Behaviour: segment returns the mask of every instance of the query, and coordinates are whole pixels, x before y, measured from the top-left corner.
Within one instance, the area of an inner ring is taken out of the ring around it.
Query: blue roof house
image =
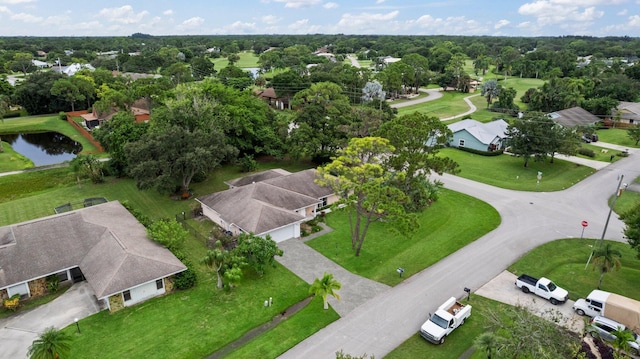
[[[482,123],[472,119],[466,119],[447,126],[453,134],[448,143],[449,147],[464,148],[469,148],[480,151],[489,152],[496,151],[502,149],[505,145],[504,141],[506,137],[505,131],[507,131],[508,123],[501,119],[486,123]]]

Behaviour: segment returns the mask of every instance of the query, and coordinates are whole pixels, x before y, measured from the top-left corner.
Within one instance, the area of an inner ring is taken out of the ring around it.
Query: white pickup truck
[[[550,280],[544,277],[538,279],[528,275],[523,274],[516,279],[515,285],[525,293],[533,293],[550,301],[554,305],[568,301],[568,291],[557,286]]]
[[[429,314],[429,319],[423,324],[420,330],[420,335],[427,340],[435,344],[441,344],[445,342],[446,336],[459,326],[463,324],[466,318],[470,317],[472,308],[471,305],[464,305],[457,301],[455,297],[450,297],[445,303],[441,305],[433,315]]]

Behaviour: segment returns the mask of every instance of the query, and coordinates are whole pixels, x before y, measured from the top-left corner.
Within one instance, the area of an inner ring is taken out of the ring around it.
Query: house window
[[[459,143],[458,146],[460,147],[464,147],[465,145],[465,140],[463,139],[459,139]]]
[[[131,300],[131,295],[129,290],[127,290],[123,292],[123,295],[124,301],[128,301]]]
[[[319,209],[323,207],[326,207],[328,204],[328,197],[327,199],[326,197],[321,199],[322,203],[319,203],[317,206],[318,210]]]
[[[157,290],[161,290],[163,287],[163,279],[159,279],[157,280],[156,281],[156,286]]]
[[[65,272],[59,272],[57,275],[59,279],[60,282],[63,282],[69,279],[67,271],[63,271]]]

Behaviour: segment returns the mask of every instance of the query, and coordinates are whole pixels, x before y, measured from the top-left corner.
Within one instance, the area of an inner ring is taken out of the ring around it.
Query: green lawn
[[[452,91],[442,91],[443,97],[437,100],[400,108],[398,110],[398,115],[410,114],[416,112],[423,113],[430,116],[435,116],[439,118],[447,118],[465,112],[469,110],[469,107],[463,99],[471,94]]]
[[[541,246],[529,252],[508,269],[517,275],[525,273],[535,276],[544,276],[551,279],[560,286],[568,290],[571,299],[575,300],[580,297],[584,297],[589,294],[591,290],[596,289],[600,272],[594,269],[591,263],[585,271],[585,266],[596,240],[575,238],[554,241]],[[610,242],[614,248],[619,250],[622,254],[621,260],[622,264],[620,271],[616,271],[605,274],[601,289],[613,292],[636,299],[640,299],[640,260],[637,256],[637,252],[626,243]]]
[[[636,145],[634,141],[629,138],[625,129],[617,129],[601,129],[597,130],[599,141],[616,144],[629,147],[640,148],[640,146]]]
[[[426,268],[497,227],[500,222],[499,213],[486,203],[463,194],[444,189],[441,192],[439,200],[418,216],[420,226],[410,239],[391,231],[391,225],[378,222],[372,224],[368,232],[359,257],[355,257],[351,245],[348,218],[342,210],[326,216],[327,223],[334,231],[306,242],[313,248],[353,273],[390,285],[399,284],[403,279],[398,276],[396,269],[402,266],[406,278]]]
[[[545,162],[536,162],[531,159],[527,168],[524,167],[524,159],[509,155],[489,156],[478,155],[452,148],[445,148],[439,153],[452,159],[459,164],[460,172],[458,176],[503,188],[526,191],[540,191],[545,192],[565,189],[577,183],[595,172],[594,169],[567,161],[560,160],[556,158],[553,163]],[[539,170],[543,173],[541,182],[537,185],[537,176]]]
[[[640,204],[640,193],[631,191],[626,189],[622,194],[616,201],[614,208],[614,211],[619,214],[622,214],[636,206]]]
[[[237,54],[241,57],[235,64],[236,67],[245,68],[254,68],[259,67],[258,63],[259,57],[254,52],[250,51],[244,51]],[[223,68],[227,67],[229,63],[226,57],[221,57],[217,58],[211,60],[214,63],[216,71],[218,71]]]
[[[581,147],[590,149],[594,151],[595,157],[589,157],[584,155],[578,154],[576,155],[579,157],[600,161],[607,162],[615,162],[623,158],[619,156],[615,156],[611,161],[611,155],[615,155],[621,152],[619,151],[598,146],[598,142],[594,142],[589,144],[585,143],[581,143]]]
[[[471,348],[476,337],[486,331],[485,327],[488,322],[487,318],[490,312],[495,312],[508,305],[476,295],[471,295],[470,300],[463,300],[463,302],[472,305],[472,315],[465,321],[464,325],[455,330],[447,338],[444,344],[440,345],[432,344],[421,337],[418,332],[420,328],[416,328],[416,333],[395,349],[384,357],[386,359],[409,359],[418,358],[441,359],[454,359],[463,358],[462,354]],[[416,313],[416,315],[427,316],[429,310],[425,309],[425,313]],[[477,358],[484,358],[482,355]]]
[[[24,156],[19,153],[15,152],[8,142],[0,141],[0,147],[2,147],[2,151],[0,151],[0,172],[8,172],[12,171],[21,170],[34,167],[33,162]]]

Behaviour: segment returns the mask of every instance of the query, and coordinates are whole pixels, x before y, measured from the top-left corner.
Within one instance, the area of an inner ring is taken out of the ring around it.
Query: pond
[[[43,132],[39,133],[4,134],[0,135],[1,140],[10,144],[13,150],[23,155],[31,160],[35,166],[40,166],[60,163],[68,160],[72,160],[82,149],[81,144],[60,133],[54,132]]]

